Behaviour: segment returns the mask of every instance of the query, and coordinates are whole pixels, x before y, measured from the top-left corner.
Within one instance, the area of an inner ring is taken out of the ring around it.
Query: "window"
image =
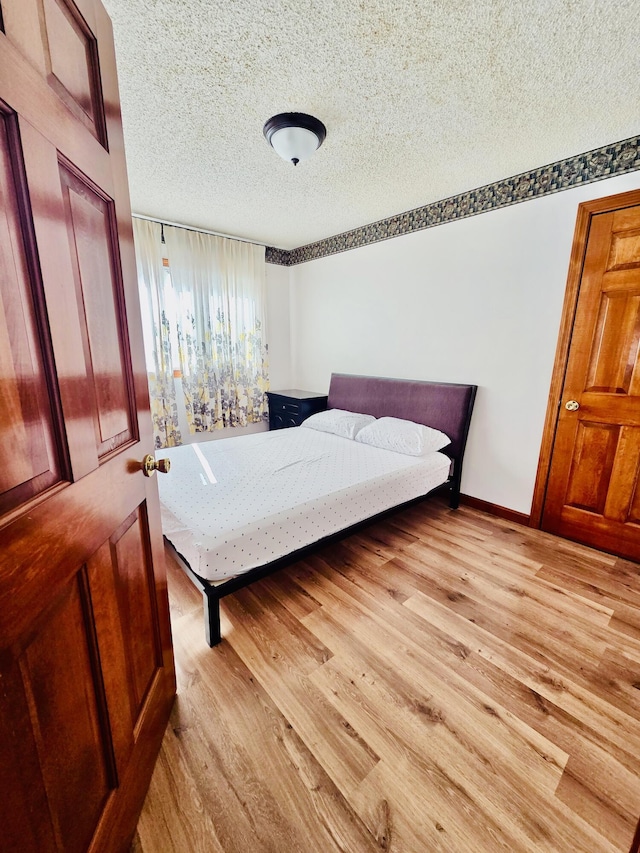
[[[190,432],[210,431],[229,426],[244,426],[267,418],[268,365],[264,318],[264,248],[172,226],[163,227],[167,245],[160,244],[160,225],[134,218],[143,321],[145,328],[145,352],[149,373],[152,398],[156,397],[158,414],[157,437],[172,431],[167,426],[170,420],[178,433],[178,407],[183,407]],[[174,371],[179,371],[184,400],[176,392]],[[170,266],[163,266],[162,253],[168,255]]]

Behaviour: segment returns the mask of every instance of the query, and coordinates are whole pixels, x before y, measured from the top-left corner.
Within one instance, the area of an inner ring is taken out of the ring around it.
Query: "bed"
[[[203,595],[206,639],[211,647],[221,641],[219,606],[221,598],[297,559],[332,538],[343,535],[375,517],[440,490],[448,489],[450,506],[458,507],[463,457],[477,386],[332,374],[326,414],[320,416],[317,428],[298,427],[171,448],[163,452],[171,461],[171,472],[159,480],[163,531],[169,552]],[[368,444],[366,436],[388,422],[374,419],[389,417],[427,426],[446,435],[451,443],[432,452],[415,455],[397,452],[375,442]],[[360,413],[355,436],[343,432],[342,411]],[[333,420],[334,413],[341,429],[327,431],[322,419]]]

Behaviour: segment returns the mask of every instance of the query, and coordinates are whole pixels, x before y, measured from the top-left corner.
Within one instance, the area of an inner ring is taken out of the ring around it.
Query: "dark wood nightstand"
[[[272,430],[290,427],[299,426],[306,418],[315,413],[326,409],[328,399],[326,395],[294,389],[267,392],[269,407],[269,429]]]

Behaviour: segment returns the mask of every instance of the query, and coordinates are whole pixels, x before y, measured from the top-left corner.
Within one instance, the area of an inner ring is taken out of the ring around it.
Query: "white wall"
[[[639,173],[610,179],[322,259],[292,267],[290,314],[292,372],[286,385],[316,391],[327,391],[331,371],[406,378],[475,383],[479,388],[463,470],[462,492],[525,514],[530,510],[578,203],[640,187]],[[277,329],[286,327],[282,276],[272,272],[273,313],[279,313]],[[271,384],[274,388],[285,374],[280,351],[271,366],[283,371]]]
[[[290,335],[290,269],[282,266],[266,264],[267,313],[267,337],[269,344],[269,367],[270,387],[274,390],[291,388],[293,378]]]

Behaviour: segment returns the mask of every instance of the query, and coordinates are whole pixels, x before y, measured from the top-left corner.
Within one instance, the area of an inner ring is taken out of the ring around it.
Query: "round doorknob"
[[[574,400],[570,400],[565,403],[565,406],[566,410],[571,411],[576,411],[580,408],[580,404],[576,401]]]
[[[154,458],[151,454],[147,454],[142,461],[142,469],[145,476],[149,477],[153,475],[156,470],[162,473],[168,473],[170,469],[170,460],[167,458],[156,460]]]

